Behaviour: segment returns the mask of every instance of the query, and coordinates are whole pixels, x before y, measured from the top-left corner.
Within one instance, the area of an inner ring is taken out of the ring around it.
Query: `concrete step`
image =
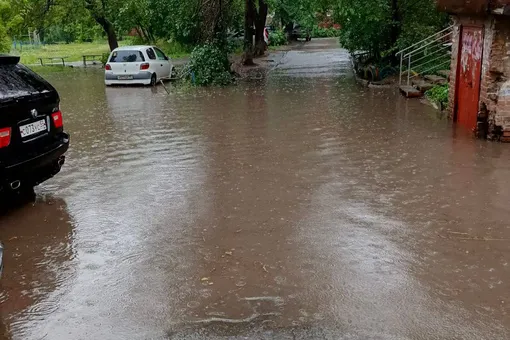
[[[407,85],[403,85],[399,87],[401,93],[407,98],[415,98],[420,97],[423,95],[422,92],[411,86]]]
[[[441,70],[436,72],[438,73],[436,74],[440,74],[439,75],[444,77],[448,79],[450,76],[450,70]]]
[[[442,85],[447,83],[447,79],[441,76],[435,75],[425,75],[424,78],[427,81],[433,84],[438,84]]]
[[[414,87],[422,92],[425,92],[433,88],[434,86],[434,84],[432,84],[421,79],[416,79],[412,81],[412,84]]]

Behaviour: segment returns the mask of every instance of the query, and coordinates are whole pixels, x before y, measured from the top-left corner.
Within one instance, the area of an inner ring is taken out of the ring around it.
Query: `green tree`
[[[146,41],[151,42],[155,42],[154,21],[154,15],[159,9],[152,7],[156,4],[152,4],[150,0],[127,0],[123,2],[118,10],[118,16],[116,21],[116,25],[122,32],[129,32],[134,29],[140,37]]]
[[[119,8],[120,1],[116,0],[85,0],[85,7],[89,12],[92,17],[103,29],[106,34],[110,49],[113,50],[118,47],[118,42],[114,24],[115,18]]]
[[[12,14],[11,6],[8,2],[4,1],[0,1],[0,53],[6,53],[10,51],[11,43],[8,33],[8,31],[5,25],[9,20]]]
[[[264,55],[266,48],[266,44],[264,38],[264,29],[266,25],[267,17],[269,8],[266,0],[258,0],[258,3],[255,20],[255,47],[254,52],[255,56],[259,56]]]
[[[10,50],[11,45],[11,41],[8,35],[7,36],[7,31],[2,22],[0,22],[0,53],[8,53]]]
[[[447,16],[436,11],[434,0],[373,0],[369,2],[362,0],[339,0],[334,19],[342,25],[340,40],[343,46],[351,51],[361,50],[370,52],[376,57],[391,55],[399,49],[404,48],[417,41],[424,38],[442,28],[447,22]]]
[[[310,29],[316,22],[316,14],[322,8],[323,2],[318,0],[270,0],[270,8],[275,12],[275,19],[281,22],[282,26],[287,27],[287,30],[291,30],[295,23],[299,24],[302,26]]]
[[[255,0],[245,0],[245,10],[244,41],[244,45],[243,64],[248,66],[254,64],[253,59],[254,55],[253,36],[253,29],[255,22],[256,13]]]

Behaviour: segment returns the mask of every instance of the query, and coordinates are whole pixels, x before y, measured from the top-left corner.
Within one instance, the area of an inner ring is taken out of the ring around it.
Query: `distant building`
[[[450,92],[449,105],[452,118],[460,124],[472,129],[480,136],[486,136],[491,139],[510,142],[510,0],[437,0],[437,5],[440,10],[448,13],[453,17],[454,27],[450,81]]]

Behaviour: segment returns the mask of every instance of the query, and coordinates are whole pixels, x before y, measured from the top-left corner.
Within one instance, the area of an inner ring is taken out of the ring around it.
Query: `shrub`
[[[156,41],[156,45],[164,51],[165,53],[173,58],[180,58],[189,55],[191,51],[191,48],[176,41],[167,40],[161,39],[160,39]]]
[[[101,61],[103,66],[104,67],[108,61],[108,60],[110,53],[102,53]]]
[[[287,37],[284,31],[282,30],[276,30],[278,31],[274,31],[269,34],[269,45],[272,46],[279,46],[287,44]]]
[[[10,52],[11,46],[11,41],[7,34],[5,27],[3,26],[1,22],[0,23],[0,53],[6,53]]]
[[[227,85],[233,82],[233,78],[230,72],[230,64],[227,52],[215,45],[210,43],[195,47],[191,54],[189,68],[190,66],[190,76],[194,84],[202,86],[213,85]]]
[[[439,85],[434,87],[426,92],[426,96],[432,101],[440,105],[441,108],[445,108],[448,104],[449,91],[449,87],[446,83],[445,85]]]
[[[320,38],[335,37],[339,37],[340,35],[340,29],[334,27],[328,28],[316,26],[314,26],[312,30],[312,38]]]

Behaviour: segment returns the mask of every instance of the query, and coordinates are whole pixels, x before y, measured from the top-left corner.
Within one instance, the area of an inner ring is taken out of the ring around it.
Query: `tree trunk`
[[[85,7],[90,13],[94,20],[102,27],[104,31],[107,35],[109,46],[111,51],[118,47],[118,42],[114,27],[112,23],[106,18],[104,12],[98,10],[95,6],[94,2],[91,0],[85,0]]]
[[[391,30],[390,34],[391,44],[390,48],[394,47],[398,39],[401,32],[401,26],[400,13],[398,4],[398,0],[391,0],[392,18],[393,24],[392,22]]]
[[[294,23],[292,22],[285,24],[285,32],[287,36],[288,41],[292,40],[291,39],[292,33],[294,27]]]
[[[42,27],[38,29],[37,32],[39,36],[40,43],[44,43],[45,39],[45,29],[46,28]]]
[[[243,65],[254,65],[253,58],[253,28],[256,14],[256,10],[254,0],[246,0],[245,7],[245,23],[244,42],[244,46]]]
[[[116,34],[113,26],[111,22],[104,18],[103,17],[100,21],[96,20],[103,28],[107,35],[109,46],[111,51],[112,51],[118,47],[118,42]]]
[[[268,11],[268,6],[265,0],[259,0],[259,10],[256,17],[255,26],[255,47],[254,56],[260,56],[264,55],[267,46],[264,39],[264,29],[266,24]]]
[[[136,27],[135,28],[136,32],[138,36],[140,39],[144,39],[144,35],[140,27],[138,26]]]

